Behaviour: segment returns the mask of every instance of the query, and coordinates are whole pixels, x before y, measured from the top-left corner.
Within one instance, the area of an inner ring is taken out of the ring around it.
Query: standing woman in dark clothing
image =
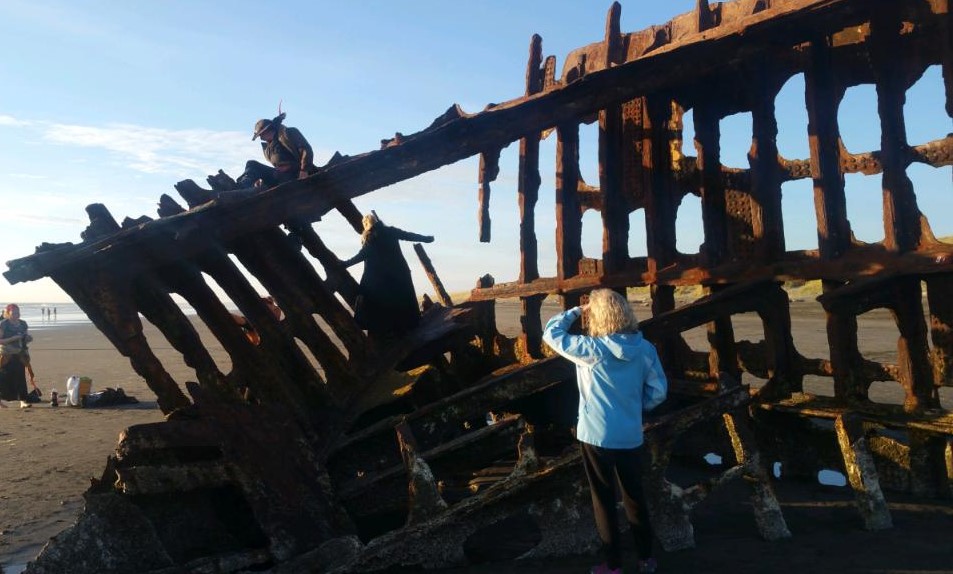
[[[4,318],[0,323],[0,399],[12,401],[19,400],[21,409],[32,406],[26,401],[28,397],[25,372],[26,364],[21,355],[26,351],[27,343],[33,339],[27,332],[28,327],[26,322],[20,320],[20,311],[18,306],[14,304],[6,305],[4,313]]]
[[[413,329],[419,321],[420,311],[408,264],[401,253],[399,240],[429,243],[434,241],[433,236],[424,236],[385,225],[373,213],[363,217],[362,247],[358,254],[343,263],[347,267],[363,261],[364,267],[355,308],[355,318],[359,326],[367,331],[370,336],[382,336],[397,335]]]

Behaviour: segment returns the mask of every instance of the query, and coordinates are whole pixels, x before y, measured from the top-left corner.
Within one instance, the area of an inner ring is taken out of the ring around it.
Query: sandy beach
[[[30,352],[44,401],[28,409],[18,409],[15,402],[0,410],[0,565],[6,574],[21,572],[23,565],[35,556],[50,537],[72,524],[82,509],[82,497],[91,477],[100,477],[107,457],[114,451],[120,431],[131,425],[163,420],[153,394],[129,364],[92,325],[75,324],[35,330]],[[953,510],[951,503],[887,494],[896,522],[893,530],[878,532],[861,531],[849,490],[843,487],[779,482],[776,488],[795,538],[781,543],[765,543],[757,537],[743,485],[733,485],[696,509],[698,548],[662,556],[667,572],[791,572],[814,571],[887,572],[953,572],[953,546],[949,539]],[[140,401],[137,405],[87,409],[49,406],[50,390],[55,387],[62,397],[69,375],[91,376],[94,391],[120,387]],[[823,316],[818,305],[795,303],[792,312],[796,344],[802,355],[827,358]],[[862,352],[870,359],[890,361],[896,354],[897,329],[887,313],[867,313],[861,322]],[[454,572],[587,571],[591,556],[520,566],[493,565]],[[195,377],[153,327],[146,323],[146,335],[173,378],[181,383]],[[761,339],[758,320],[754,315],[736,320],[736,338]],[[518,315],[516,303],[504,302],[498,309],[502,330],[514,334]],[[873,390],[877,401],[895,402],[903,398],[896,383],[878,383]],[[689,334],[690,344],[698,350],[706,346],[703,327]],[[807,382],[808,390],[830,395],[830,381]],[[946,408],[953,406],[953,389],[943,389],[942,398]],[[200,327],[200,335],[214,352],[214,340]],[[635,304],[642,318],[649,316],[648,308]],[[744,552],[746,567],[739,568],[738,551]],[[804,567],[819,562],[836,568]],[[543,313],[546,318],[556,307],[547,305]]]

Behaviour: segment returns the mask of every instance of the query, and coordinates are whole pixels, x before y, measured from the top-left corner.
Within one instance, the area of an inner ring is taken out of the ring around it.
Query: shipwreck
[[[579,458],[571,433],[574,393],[573,368],[543,349],[541,306],[548,296],[570,307],[593,287],[649,288],[652,309],[641,330],[657,345],[671,381],[671,400],[647,422],[653,514],[665,549],[692,547],[696,537],[689,511],[723,482],[742,477],[751,485],[753,519],[767,540],[791,536],[772,488],[772,464],[781,463],[786,476],[814,477],[820,468],[842,469],[855,493],[857,511],[868,529],[892,527],[884,491],[898,490],[938,497],[953,497],[953,415],[939,407],[939,388],[953,383],[953,246],[934,237],[929,220],[949,213],[922,213],[908,170],[914,163],[938,169],[953,165],[953,136],[918,143],[906,140],[904,94],[930,66],[942,67],[947,122],[953,114],[953,15],[949,0],[699,0],[694,11],[639,32],[620,31],[620,4],[609,7],[603,40],[570,52],[557,76],[555,56],[544,57],[541,37],[531,37],[523,95],[471,114],[454,105],[421,132],[384,139],[380,149],[352,157],[336,155],[313,176],[268,190],[239,190],[225,173],[209,177],[207,188],[188,179],[175,185],[184,204],[164,194],[156,215],[116,220],[100,203],[88,206],[90,223],[78,244],[42,244],[35,254],[8,262],[7,280],[14,283],[50,277],[75,301],[153,389],[166,421],[127,428],[101,477],[90,487],[79,523],[53,538],[27,572],[368,572],[403,566],[432,568],[493,560],[584,552],[596,543]],[[479,154],[477,234],[491,242],[489,203],[503,148],[518,145],[519,267],[506,283],[484,274],[465,302],[452,302],[422,246],[416,248],[433,284],[419,328],[386,346],[370,341],[353,319],[356,282],[321,239],[319,218],[344,217],[359,230],[359,214],[350,199]],[[802,356],[792,337],[790,303],[784,282],[821,280],[830,358]],[[845,173],[881,177],[884,240],[869,244],[854,239],[845,203]],[[875,86],[881,148],[849,151],[842,143],[837,112],[847,88]],[[787,158],[778,153],[775,97],[786,80],[803,73],[809,157]],[[813,182],[817,250],[786,249],[780,186],[795,179]],[[858,317],[875,309],[889,309],[898,331],[896,362],[882,363],[863,356],[858,347]],[[746,170],[721,163],[719,121],[742,110],[751,114],[753,131]],[[541,192],[555,193],[557,276],[539,275],[535,206]],[[675,223],[684,198],[700,198],[705,240],[696,254],[677,250]],[[174,381],[143,337],[140,316],[156,326],[196,375],[189,381]],[[223,373],[172,295],[183,297],[227,352],[232,368]],[[705,453],[717,453],[726,463],[693,484],[673,484],[665,473],[673,462],[702,464]],[[580,177],[579,126],[598,124],[598,183]],[[582,256],[582,215],[591,209],[602,218],[602,258]],[[494,311],[499,300],[519,301],[521,333],[509,338],[498,331]],[[211,277],[262,336],[257,347],[248,341],[207,279]],[[555,137],[555,190],[540,190],[541,138]],[[903,405],[874,404],[867,394],[874,381],[889,381],[903,389]],[[754,313],[763,325],[762,341],[737,340],[732,317]],[[644,214],[648,256],[629,254],[630,215]],[[683,117],[692,110],[695,155],[682,154]],[[285,313],[281,322],[266,308],[246,272],[254,277]],[[832,391],[825,395],[804,393],[804,378],[821,377]],[[683,333],[707,328],[708,349],[692,349]],[[690,302],[676,301],[676,288],[699,285],[702,294]]]

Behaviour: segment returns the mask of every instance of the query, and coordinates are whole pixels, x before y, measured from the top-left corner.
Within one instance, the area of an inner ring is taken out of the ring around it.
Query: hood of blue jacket
[[[635,333],[617,333],[597,338],[599,343],[605,350],[608,353],[620,360],[630,361],[639,356],[639,347],[644,339],[640,331]]]

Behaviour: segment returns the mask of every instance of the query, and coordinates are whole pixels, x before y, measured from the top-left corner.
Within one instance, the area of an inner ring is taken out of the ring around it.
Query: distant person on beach
[[[606,561],[590,570],[594,574],[622,574],[622,556],[615,489],[618,482],[627,519],[634,537],[639,560],[637,572],[655,573],[657,565],[653,555],[653,534],[642,486],[643,411],[651,410],[663,402],[667,395],[667,380],[654,346],[643,338],[633,311],[623,296],[609,289],[598,289],[590,294],[588,303],[556,315],[546,325],[542,338],[552,349],[575,364],[579,398],[576,438],[580,443],[583,465],[590,487],[595,521],[603,546]],[[587,334],[579,335],[569,334],[570,326],[585,313]]]
[[[281,112],[277,117],[270,119],[261,119],[256,123],[252,139],[262,138],[262,151],[270,166],[253,160],[246,162],[245,171],[236,181],[242,187],[259,187],[267,188],[296,179],[304,179],[316,171],[312,147],[299,130],[282,124],[286,114]]]
[[[399,240],[429,243],[434,242],[434,237],[416,234],[383,224],[375,214],[371,213],[363,217],[362,247],[356,255],[343,263],[345,268],[364,261],[364,268],[355,305],[355,319],[361,328],[367,330],[369,335],[375,337],[389,337],[402,334],[414,328],[419,322],[420,312],[409,268],[400,248]]]
[[[18,305],[10,304],[4,309],[3,318],[0,322],[0,399],[10,401],[19,400],[21,409],[32,406],[27,402],[28,395],[26,383],[26,370],[30,370],[32,380],[32,370],[27,352],[27,344],[32,340],[32,336],[28,334],[28,324],[20,319],[20,311]]]

